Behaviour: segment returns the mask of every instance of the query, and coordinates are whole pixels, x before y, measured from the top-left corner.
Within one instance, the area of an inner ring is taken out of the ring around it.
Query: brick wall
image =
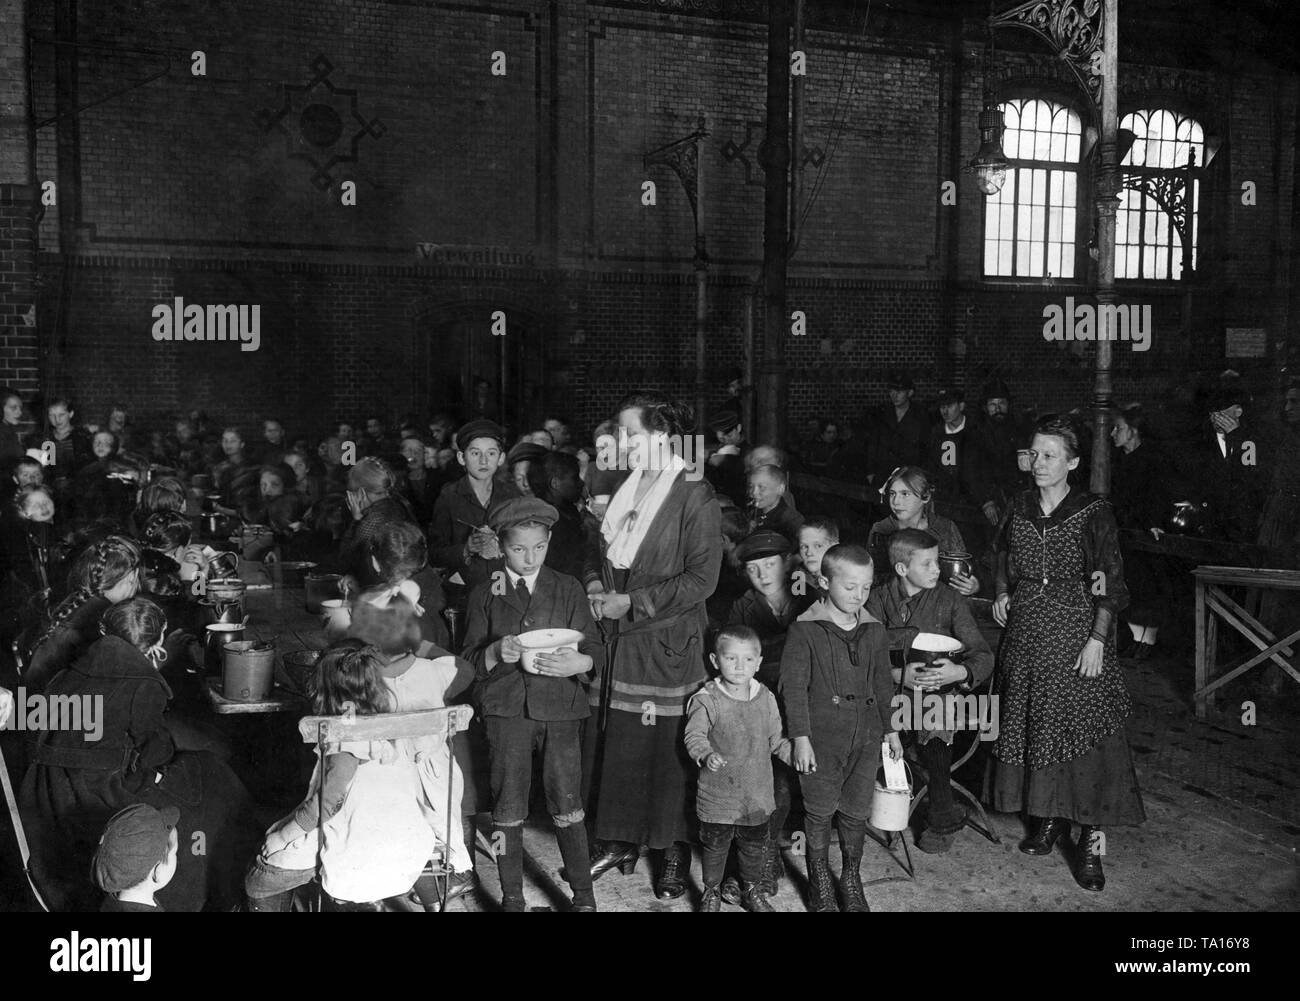
[[[120,400],[146,419],[196,405],[228,419],[274,411],[296,427],[319,426],[334,412],[357,414],[376,405],[392,414],[439,403],[440,364],[464,356],[492,365],[489,316],[496,307],[517,318],[532,379],[527,416],[559,408],[589,427],[634,383],[693,396],[694,302],[691,207],[671,170],[642,166],[644,153],[708,123],[704,162],[710,270],[709,361],[720,399],[722,371],[741,362],[745,298],[761,259],[764,30],[749,4],[708,2],[701,17],[657,0],[513,0],[428,4],[391,0],[146,0],[130,5],[80,5],[77,67],[83,104],[167,68],[159,79],[88,109],[77,117],[79,196],[47,211],[40,223],[41,332],[60,347],[42,374],[52,390],[72,392],[86,418]],[[1032,407],[1087,402],[1090,357],[1042,340],[1042,308],[1085,287],[991,286],[981,282],[982,199],[955,168],[975,150],[980,93],[978,37],[934,16],[887,13],[870,23],[817,21],[808,36],[805,192],[816,192],[791,269],[789,307],[806,312],[808,335],[787,341],[792,426],[820,413],[849,420],[883,397],[885,368],[913,368],[923,396],[950,380],[974,389],[990,372],[1002,375]],[[1222,365],[1223,325],[1265,325],[1276,342],[1291,325],[1275,262],[1287,253],[1296,81],[1255,62],[1234,79],[1137,63],[1143,45],[1123,48],[1124,100],[1177,93],[1227,141],[1205,200],[1202,274],[1193,288],[1124,286],[1121,300],[1152,304],[1157,335],[1150,353],[1116,350],[1117,396],[1154,398],[1164,386]],[[230,344],[155,344],[150,309],[179,295],[188,303],[260,303],[263,347],[249,354]],[[1001,59],[1007,80],[1063,79],[1053,60],[1010,38]],[[307,142],[300,114],[310,103],[335,108],[342,133],[327,150]],[[33,45],[36,118],[55,114],[52,46]],[[58,175],[56,126],[37,132],[37,180]],[[521,267],[494,267],[471,256],[488,248],[520,256]],[[1234,194],[1243,179],[1257,179],[1259,207],[1248,210]],[[418,243],[438,244],[465,266],[418,257]],[[44,37],[54,30],[48,5],[35,5],[31,30]],[[957,180],[958,206],[939,205],[940,184]],[[74,214],[72,245],[60,246],[60,213]],[[641,182],[656,181],[657,205],[641,205]],[[205,52],[207,76],[190,74],[192,51]],[[506,53],[506,76],[490,74],[493,52]],[[356,183],[357,206],[342,205],[343,182]]]

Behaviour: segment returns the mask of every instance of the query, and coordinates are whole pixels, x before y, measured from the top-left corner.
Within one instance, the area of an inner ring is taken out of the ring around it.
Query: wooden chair
[[[29,886],[38,904],[47,914],[51,910],[37,886],[31,871],[31,854],[25,831],[2,747],[0,747],[0,784],[3,788],[3,793],[17,843],[22,867]]]
[[[389,740],[407,738],[436,737],[445,740],[449,769],[454,767],[452,740],[455,734],[466,729],[473,716],[472,706],[454,705],[443,708],[352,717],[336,716],[306,716],[299,721],[299,731],[304,743],[316,743],[320,777],[318,792],[317,868],[320,872],[320,851],[323,846],[325,813],[323,781],[326,743],[354,740]],[[451,824],[460,822],[459,809],[453,817],[452,783],[449,772],[447,811],[447,829],[444,833],[442,853],[424,872],[444,878],[440,910],[445,910],[447,902],[445,879],[452,873],[446,852],[451,840]]]

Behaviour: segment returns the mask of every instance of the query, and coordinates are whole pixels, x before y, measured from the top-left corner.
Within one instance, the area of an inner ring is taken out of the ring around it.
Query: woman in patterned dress
[[[996,760],[994,808],[1007,812],[1026,811],[1031,831],[1019,848],[1028,855],[1047,855],[1073,822],[1080,824],[1074,879],[1085,889],[1099,891],[1106,885],[1100,858],[1106,849],[1102,826],[1139,824],[1146,818],[1123,725],[1132,707],[1115,650],[1115,618],[1128,601],[1114,517],[1107,500],[1071,487],[1068,474],[1079,466],[1079,432],[1071,418],[1051,416],[1040,420],[1030,445],[1035,488],[1017,496],[1002,521],[997,548],[999,567],[994,617],[1006,630],[1001,649],[1000,736],[992,751]]]

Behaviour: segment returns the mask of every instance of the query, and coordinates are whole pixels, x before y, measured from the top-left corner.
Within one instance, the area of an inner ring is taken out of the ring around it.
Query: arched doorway
[[[540,424],[546,404],[545,379],[544,321],[535,313],[515,308],[502,308],[499,302],[473,300],[435,306],[418,315],[416,326],[416,399],[427,411],[446,408],[466,420],[483,417],[502,423],[513,436]],[[494,334],[493,313],[505,312],[505,335]]]

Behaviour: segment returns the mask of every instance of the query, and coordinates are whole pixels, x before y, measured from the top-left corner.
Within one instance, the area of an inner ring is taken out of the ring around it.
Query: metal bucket
[[[256,643],[251,641],[237,641],[226,644],[224,650],[223,673],[223,695],[228,700],[244,702],[262,701],[270,694],[274,679],[275,649],[273,645]]]
[[[870,814],[870,822],[872,826],[881,831],[897,832],[906,830],[909,825],[909,821],[912,793],[912,780],[908,766],[908,788],[901,790],[888,789],[878,777],[876,780]]]

